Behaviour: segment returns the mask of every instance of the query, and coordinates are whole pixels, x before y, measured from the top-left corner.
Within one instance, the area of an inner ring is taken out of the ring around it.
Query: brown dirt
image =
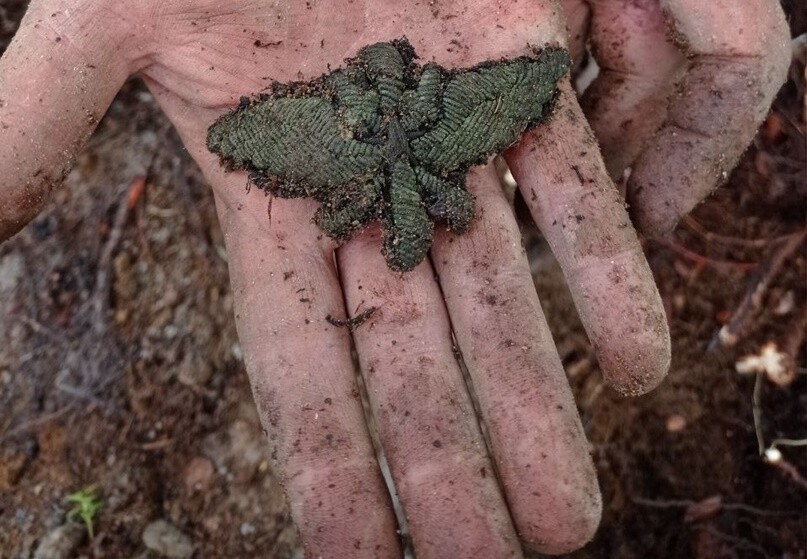
[[[76,557],[150,557],[140,538],[147,523],[163,517],[191,537],[198,557],[295,557],[300,553],[284,500],[268,464],[233,325],[225,254],[209,190],[155,103],[139,82],[132,80],[120,94],[73,171],[44,214],[0,250],[0,557],[30,557],[44,535],[64,522],[67,494],[95,484],[105,504],[95,523],[96,538],[79,546]],[[807,258],[803,245],[790,255],[743,326],[737,345],[706,351],[716,332],[733,317],[758,274],[770,268],[770,256],[787,241],[772,241],[805,228],[807,200],[803,103],[804,87],[792,82],[781,91],[773,112],[726,187],[701,206],[668,244],[648,243],[647,250],[667,307],[674,344],[671,377],[652,395],[623,400],[605,389],[556,264],[539,249],[535,264],[539,291],[573,385],[598,466],[605,502],[603,523],[595,541],[573,557],[805,557],[805,486],[758,455],[752,405],[755,378],[736,374],[733,363],[772,340],[801,367],[795,381],[785,387],[761,382],[761,429],[766,440],[807,437],[807,381],[804,336],[807,307]],[[12,34],[25,2],[7,2],[0,12],[0,51]],[[781,446],[784,459],[802,476],[807,476],[807,450]],[[130,211],[120,209],[137,190],[137,176],[146,176],[145,187]]]

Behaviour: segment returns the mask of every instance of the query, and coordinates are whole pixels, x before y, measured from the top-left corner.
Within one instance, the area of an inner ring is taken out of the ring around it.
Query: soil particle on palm
[[[324,319],[330,324],[337,327],[346,327],[351,330],[356,329],[366,321],[371,318],[377,309],[375,306],[371,306],[352,317],[345,319],[338,319],[329,314]]]

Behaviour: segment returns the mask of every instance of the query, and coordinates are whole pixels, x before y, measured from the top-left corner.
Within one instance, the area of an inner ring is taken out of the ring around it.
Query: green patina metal
[[[229,170],[247,170],[253,184],[279,197],[310,197],[322,203],[314,219],[320,228],[333,239],[345,239],[374,219],[382,222],[383,251],[390,269],[411,270],[424,259],[432,243],[434,220],[442,221],[449,230],[460,233],[468,229],[474,214],[474,200],[464,187],[468,168],[513,145],[525,131],[548,117],[557,94],[557,81],[568,71],[570,60],[565,49],[547,48],[519,58],[485,62],[469,69],[447,70],[431,62],[421,66],[415,63],[416,54],[407,40],[365,46],[343,67],[309,82],[275,83],[270,93],[243,99],[238,108],[220,118],[209,128],[207,145]]]

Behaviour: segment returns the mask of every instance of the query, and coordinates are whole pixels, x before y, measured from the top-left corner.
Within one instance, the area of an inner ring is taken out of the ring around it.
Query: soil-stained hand
[[[588,41],[601,73],[582,97],[583,108],[600,143],[611,178],[618,179],[630,168],[626,191],[632,219],[640,232],[659,236],[670,232],[684,215],[726,179],[763,120],[777,91],[784,83],[791,58],[789,29],[778,0],[590,0],[562,0],[569,24],[573,50],[579,61]]]
[[[0,240],[14,234],[38,212],[128,75],[140,72],[212,184],[228,251],[238,330],[255,399],[268,435],[269,450],[308,555],[332,557],[391,557],[401,553],[396,521],[365,421],[351,354],[351,332],[334,319],[364,318],[352,335],[384,452],[418,557],[500,557],[521,555],[521,543],[546,553],[569,552],[588,541],[598,525],[601,505],[594,468],[575,405],[536,294],[513,214],[490,165],[473,168],[466,181],[479,210],[467,233],[457,236],[438,228],[429,260],[404,274],[389,271],[381,254],[378,227],[370,227],[340,247],[323,235],[313,221],[318,204],[308,200],[269,200],[256,188],[245,194],[245,174],[225,172],[204,144],[208,126],[249,92],[258,93],[272,83],[312,79],[341,64],[365,45],[406,36],[423,59],[448,68],[470,67],[485,60],[518,57],[542,46],[566,43],[562,12],[554,2],[345,0],[299,2],[248,0],[33,0],[20,30],[0,62]],[[594,137],[566,79],[552,120],[529,133],[507,156],[525,198],[562,265],[608,382],[623,393],[639,394],[657,385],[669,364],[669,339],[662,305],[629,218],[601,159]],[[696,54],[715,38],[696,24],[712,21],[699,15],[675,27]],[[491,443],[488,449],[455,353],[455,343],[465,359]],[[755,46],[768,30],[756,16],[742,25],[744,40]],[[695,135],[703,153],[713,153],[723,145],[710,129]],[[739,99],[735,81],[726,79],[714,98]],[[703,64],[736,63],[725,54],[702,58]],[[738,60],[737,64],[760,64],[750,46]],[[672,149],[661,137],[645,157]],[[760,84],[766,79],[748,69],[746,78]],[[669,3],[671,12],[680,13],[679,2]],[[754,95],[755,112],[765,103]]]

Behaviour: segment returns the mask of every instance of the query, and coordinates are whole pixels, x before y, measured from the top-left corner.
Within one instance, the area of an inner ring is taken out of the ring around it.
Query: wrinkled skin
[[[467,184],[481,210],[465,236],[436,231],[431,259],[405,275],[389,272],[379,252],[379,230],[370,228],[339,248],[320,233],[313,221],[315,202],[275,199],[269,220],[265,195],[256,189],[245,195],[243,174],[226,174],[204,145],[207,127],[245,92],[258,92],[274,79],[283,82],[316,77],[365,45],[406,35],[423,58],[448,67],[469,67],[482,60],[523,55],[527,46],[566,43],[563,13],[553,2],[348,0],[297,2],[182,0],[34,0],[19,32],[0,62],[0,239],[9,237],[36,215],[128,75],[140,72],[212,185],[228,251],[238,330],[276,471],[283,484],[307,554],[331,557],[387,557],[401,554],[394,517],[357,396],[347,329],[331,326],[324,316],[355,315],[374,305],[378,310],[353,333],[381,440],[418,557],[501,557],[521,555],[521,544],[552,554],[577,548],[593,537],[601,506],[595,473],[574,401],[536,296],[512,211],[489,164],[470,171]],[[665,34],[658,3],[592,1],[566,3],[574,48],[589,30],[604,72],[585,101],[614,175],[633,164],[628,193],[638,225],[651,232],[665,231],[709,189],[745,147],[784,75],[788,55],[785,22],[775,0],[663,0],[676,39],[690,51],[690,72],[664,112],[652,100],[663,97],[682,61]],[[562,265],[608,383],[624,393],[639,394],[659,384],[669,364],[669,339],[662,306],[635,233],[569,83],[565,83],[552,121],[527,135],[506,155],[528,205]],[[466,361],[491,442],[489,457],[453,351],[451,329]]]

